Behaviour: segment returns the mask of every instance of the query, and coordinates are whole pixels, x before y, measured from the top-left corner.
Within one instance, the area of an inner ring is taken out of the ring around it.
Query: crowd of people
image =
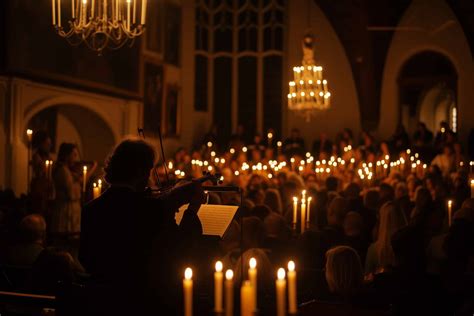
[[[100,198],[88,203],[83,211],[81,240],[76,239],[80,231],[83,171],[77,171],[78,149],[69,143],[61,146],[50,177],[43,168],[45,160],[51,159],[47,136],[39,142],[32,160],[38,167],[34,174],[29,199],[19,201],[8,191],[1,192],[0,221],[3,235],[1,249],[3,266],[32,266],[35,277],[21,286],[31,291],[53,293],[58,290],[54,283],[59,280],[87,282],[88,274],[107,279],[126,279],[127,269],[140,269],[140,265],[123,257],[127,252],[156,268],[129,274],[143,281],[139,286],[161,293],[166,299],[157,300],[164,305],[170,302],[169,311],[180,311],[171,302],[175,302],[184,265],[192,265],[201,275],[196,304],[198,314],[208,315],[212,309],[212,287],[210,283],[213,263],[217,260],[236,272],[236,279],[245,278],[250,257],[257,258],[259,270],[259,310],[262,315],[274,314],[274,280],[277,269],[294,259],[298,273],[298,300],[302,314],[306,311],[323,311],[326,303],[365,311],[374,310],[396,315],[470,315],[474,310],[474,207],[471,160],[447,124],[443,122],[435,136],[422,122],[413,137],[409,137],[401,125],[390,140],[377,142],[370,133],[363,133],[358,143],[349,129],[344,130],[333,140],[324,133],[308,148],[296,128],[284,141],[277,141],[273,130],[264,137],[257,135],[251,140],[246,139],[240,127],[227,144],[221,143],[215,133],[209,133],[201,144],[191,151],[181,147],[171,159],[161,164],[141,167],[140,179],[131,171],[129,158],[123,158],[123,142],[106,163],[104,182],[111,186]],[[144,179],[161,184],[169,182],[185,183],[187,178],[197,178],[205,171],[220,174],[223,185],[237,186],[243,190],[243,199],[235,193],[209,193],[206,200],[211,204],[238,205],[238,212],[221,240],[202,237],[196,223],[200,201],[194,196],[184,199],[193,206],[187,210],[189,219],[180,225],[188,238],[178,238],[180,232],[174,225],[161,225],[156,222],[171,220],[164,217],[141,218],[135,222],[121,216],[132,209],[135,197],[123,190],[141,191]],[[301,199],[302,191],[311,201],[311,211],[304,227],[294,220],[295,198]],[[135,153],[134,164],[143,164],[140,157],[150,157],[146,149]],[[121,230],[128,223],[133,226],[139,222],[144,231]],[[145,232],[161,229],[158,242],[152,244],[153,236]],[[50,185],[36,185],[47,193],[40,194],[34,183],[42,178]],[[170,251],[170,241],[183,252]],[[47,186],[53,187],[54,197],[43,199],[51,193]],[[139,235],[140,239],[130,242],[129,235]],[[85,177],[92,177],[96,163]],[[153,279],[155,284],[150,286],[145,279]],[[15,285],[4,281],[2,287]],[[59,243],[59,249],[47,246]],[[153,168],[158,172],[146,172]]]

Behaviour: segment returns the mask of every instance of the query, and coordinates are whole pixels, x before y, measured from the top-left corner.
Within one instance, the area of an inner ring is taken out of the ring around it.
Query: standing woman
[[[81,199],[82,177],[77,167],[79,160],[79,152],[77,146],[71,143],[62,143],[60,146],[56,163],[53,172],[53,178],[56,196],[53,209],[51,231],[56,234],[68,236],[72,234],[80,232],[81,216]],[[95,165],[89,173],[94,173]]]

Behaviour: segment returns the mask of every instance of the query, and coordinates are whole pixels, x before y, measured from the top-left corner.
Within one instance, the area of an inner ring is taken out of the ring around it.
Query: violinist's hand
[[[191,211],[197,212],[202,204],[206,202],[206,196],[203,190],[201,183],[197,182],[190,182],[192,183],[188,184],[190,187],[190,195],[191,193],[190,202],[188,208],[188,210],[193,210]]]

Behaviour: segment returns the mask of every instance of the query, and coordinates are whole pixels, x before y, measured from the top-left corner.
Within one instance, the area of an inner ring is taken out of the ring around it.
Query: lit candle
[[[131,8],[131,0],[127,0],[127,28],[129,32],[130,30],[130,24]]]
[[[87,192],[86,191],[87,174],[87,166],[84,165],[83,168],[83,193]]]
[[[474,198],[474,180],[473,178],[470,182],[471,192],[471,198]]]
[[[193,286],[192,273],[192,269],[188,267],[185,271],[183,282],[184,302],[184,316],[192,316],[193,310]]]
[[[285,270],[282,268],[280,268],[277,273],[276,287],[277,309],[277,316],[285,316],[286,314],[286,289]]]
[[[223,274],[222,269],[223,271],[223,265],[221,261],[217,261],[215,265],[214,282],[214,295],[215,303],[214,301],[215,312],[220,313],[223,311]]]
[[[58,26],[61,27],[61,0],[58,0],[58,18],[57,16],[58,20]]]
[[[452,200],[448,200],[448,226],[450,227],[452,223]]]
[[[295,264],[293,261],[289,261],[288,264],[288,293],[289,309],[289,313],[292,314],[296,314],[297,312],[297,298],[296,277]]]
[[[45,162],[45,173],[46,179],[50,180],[49,179],[49,172],[50,162],[51,161],[47,160]]]
[[[95,182],[94,184],[93,182],[93,199],[95,199],[99,197],[100,195],[100,189]]]
[[[100,179],[99,178],[98,183],[99,192],[101,195],[102,191],[102,180]]]
[[[91,5],[91,18],[93,18],[95,13],[95,0],[92,0]]]
[[[242,283],[241,292],[241,316],[253,316],[254,314],[255,309],[256,305],[255,300],[254,289],[251,282],[249,281],[245,281]]]
[[[308,201],[307,204],[307,221],[309,227],[310,219],[310,206],[312,199],[312,197],[310,197],[306,200]]]
[[[142,7],[141,24],[144,25],[145,25],[146,21],[146,12],[147,0],[142,0]]]
[[[225,284],[225,289],[226,293],[225,298],[225,315],[228,316],[232,316],[233,314],[233,271],[229,269],[228,269],[225,274],[226,279]]]
[[[133,15],[132,13],[133,19],[133,24],[136,24],[136,4],[137,0],[133,0]]]
[[[301,201],[301,233],[304,233],[305,229],[306,221],[306,201],[307,200],[303,199]]]
[[[303,190],[302,193],[302,200],[305,200],[306,198],[306,190]]]
[[[249,268],[248,272],[249,280],[250,281],[254,291],[254,300],[256,303],[257,299],[257,290],[258,286],[257,281],[257,268],[256,270],[257,263],[256,259],[252,257],[249,261]]]
[[[75,0],[72,0],[72,7],[71,5],[72,9],[72,17],[74,20],[75,16]]]
[[[293,197],[293,219],[292,224],[293,222],[293,227],[296,228],[297,220],[297,215],[298,203],[298,199],[297,197]]]
[[[55,25],[56,25],[56,5],[55,0],[52,0],[52,24]]]

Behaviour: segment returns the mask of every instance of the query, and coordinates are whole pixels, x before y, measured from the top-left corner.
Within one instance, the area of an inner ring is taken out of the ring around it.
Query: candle
[[[100,195],[100,189],[95,182],[94,184],[93,182],[93,199],[95,199],[99,197]]]
[[[192,273],[192,269],[188,267],[185,271],[183,282],[184,302],[184,316],[192,316],[193,308],[193,286]]]
[[[143,26],[146,22],[146,12],[147,0],[142,0],[142,8],[141,23]]]
[[[448,200],[448,226],[450,227],[452,223],[452,200]]]
[[[244,281],[241,288],[241,316],[253,316],[254,314],[255,309],[256,305],[255,300],[254,289],[251,282],[249,281]]]
[[[101,195],[102,191],[102,180],[100,179],[99,178],[98,183],[99,192]]]
[[[52,24],[55,25],[56,25],[56,5],[55,0],[52,0]]]
[[[305,199],[302,199],[301,202],[301,224],[300,222],[301,228],[301,233],[304,233],[305,229],[306,221],[306,203]]]
[[[470,183],[471,191],[471,198],[474,198],[474,179],[471,179]]]
[[[95,0],[92,0],[91,5],[91,18],[93,18],[95,13]]]
[[[280,268],[277,273],[276,287],[277,309],[277,316],[285,316],[286,314],[286,289],[285,270],[282,268]]]
[[[289,313],[292,314],[296,314],[297,312],[297,298],[296,277],[295,264],[293,261],[289,261],[288,264],[288,293],[289,309]]]
[[[83,168],[83,193],[87,192],[86,191],[87,174],[87,166],[84,165]]]
[[[225,274],[226,279],[225,284],[225,315],[228,316],[232,316],[233,314],[233,271],[229,269],[228,269]]]
[[[137,0],[133,0],[133,15],[132,13],[133,19],[133,24],[136,24],[136,4]]]
[[[58,0],[58,26],[61,27],[61,0]]]
[[[219,313],[223,311],[223,274],[222,269],[223,271],[223,265],[221,261],[217,261],[215,265],[214,282],[214,304],[215,312]]]
[[[130,23],[131,7],[131,0],[127,0],[127,28],[129,32],[130,30]]]
[[[49,160],[46,160],[45,163],[45,173],[46,179],[50,180],[49,179],[49,170],[50,164]]]
[[[254,291],[253,293],[254,295],[254,300],[256,303],[257,299],[257,290],[258,286],[257,281],[257,268],[256,270],[257,263],[256,259],[252,257],[249,261],[249,265],[248,276]]]
[[[303,190],[302,193],[302,200],[305,200],[306,198],[306,190]]]
[[[297,215],[298,203],[298,199],[297,197],[293,197],[293,221],[292,221],[294,228],[296,228],[297,220]]]
[[[310,206],[312,199],[312,197],[310,197],[306,200],[308,201],[307,204],[307,221],[309,227],[310,219]]]

